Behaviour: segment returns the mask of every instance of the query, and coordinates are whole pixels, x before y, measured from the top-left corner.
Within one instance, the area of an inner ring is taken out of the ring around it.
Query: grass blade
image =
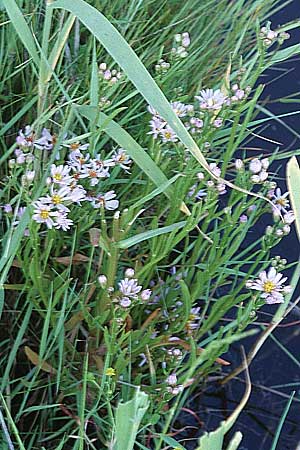
[[[299,242],[300,240],[300,170],[299,165],[295,156],[293,156],[289,161],[287,165],[287,182],[289,193],[291,203],[295,216],[296,229]]]
[[[116,412],[116,430],[115,435],[116,441],[113,450],[131,450],[133,449],[139,426],[142,419],[149,406],[148,395],[138,389],[137,388],[135,395],[133,399],[125,403],[119,403]]]
[[[3,4],[5,7],[8,15],[15,30],[22,42],[25,47],[28,51],[34,62],[38,67],[40,60],[37,50],[36,44],[29,27],[22,14],[15,1],[13,0],[3,0]]]

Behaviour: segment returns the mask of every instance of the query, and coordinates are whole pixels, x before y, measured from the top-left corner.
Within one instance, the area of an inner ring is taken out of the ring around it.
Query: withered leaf
[[[39,355],[27,346],[25,346],[25,353],[28,359],[36,366],[40,367],[41,369],[42,370],[51,374],[57,373],[56,372],[56,370],[48,363],[47,362],[40,359]]]
[[[70,256],[56,257],[55,259],[57,262],[62,264],[68,266],[71,264],[75,265],[79,264],[83,262],[87,262],[89,261],[89,257],[79,253],[77,253],[73,255],[73,258]]]

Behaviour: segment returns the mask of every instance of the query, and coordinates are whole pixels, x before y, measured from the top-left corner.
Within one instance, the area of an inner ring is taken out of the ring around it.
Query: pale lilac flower
[[[40,138],[34,141],[34,146],[39,149],[51,150],[54,146],[56,142],[56,136],[51,134],[49,130],[45,128],[43,128]]]
[[[215,90],[211,89],[200,90],[200,95],[195,97],[200,102],[200,106],[202,109],[206,109],[212,111],[218,110],[221,109],[225,102],[227,98],[221,91],[220,89]]]
[[[288,198],[289,192],[283,193],[282,195],[280,187],[275,190],[275,194],[272,197],[272,199],[276,206],[279,211],[284,211],[282,212],[287,213],[287,208],[291,207],[290,206]]]
[[[244,215],[241,215],[239,219],[240,223],[245,223],[249,220],[248,219],[247,215],[243,214]]]
[[[258,174],[256,174],[251,176],[251,180],[255,183],[263,183],[268,177],[268,172],[267,172],[264,170],[263,170]]]
[[[55,166],[57,165],[53,164],[51,166],[50,174],[52,183],[64,185],[66,185],[70,184],[73,180],[69,173],[71,169],[69,166],[65,165],[61,165]]]
[[[177,142],[178,140],[178,138],[176,134],[168,124],[167,126],[160,131],[160,135],[162,138],[162,140],[164,143],[169,142]]]
[[[155,139],[157,139],[160,133],[166,124],[166,122],[162,121],[163,120],[159,118],[154,116],[150,121],[149,124],[150,122],[151,131],[150,131],[146,134],[150,134],[154,136],[152,137]]]
[[[124,296],[136,298],[138,293],[142,290],[142,286],[138,285],[138,283],[137,279],[133,279],[125,278],[118,283],[119,285],[119,289],[122,293]]]
[[[25,128],[24,133],[23,130],[19,130],[19,133],[16,139],[16,141],[21,147],[28,148],[33,146],[34,138],[34,133],[31,127],[32,126],[27,125]]]
[[[119,165],[126,171],[130,170],[129,169],[129,167],[132,162],[132,161],[127,155],[124,149],[123,148],[119,148],[117,152],[116,151],[112,157],[112,162]]]
[[[2,206],[3,209],[6,214],[8,214],[12,213],[13,210],[11,205],[10,204],[6,204]]]
[[[130,268],[127,268],[125,271],[125,276],[129,278],[133,278],[135,274],[135,273],[134,269]]]
[[[190,37],[188,32],[184,32],[183,34],[182,32],[182,40],[181,42],[183,47],[187,48],[190,44]]]
[[[80,171],[79,178],[88,178],[90,181],[90,186],[94,186],[98,184],[101,178],[105,178],[109,177],[109,171],[103,167],[104,166],[99,164],[94,160],[90,160],[89,164],[85,164],[81,167]]]
[[[209,167],[211,171],[216,177],[220,177],[221,173],[221,169],[218,167],[216,163],[211,163],[210,162]]]
[[[126,297],[122,297],[119,302],[120,306],[124,307],[122,308],[127,308],[131,305],[132,301],[131,302],[130,298]]]
[[[215,128],[220,128],[223,124],[223,120],[222,118],[218,118],[214,120],[213,124]]]
[[[200,313],[199,315],[200,309],[200,307],[193,307],[190,311],[189,319],[188,320],[186,324],[186,328],[188,332],[190,332],[199,328],[200,322],[199,324],[200,318]]]
[[[96,197],[92,197],[91,200],[92,204],[94,208],[99,208],[103,207],[108,210],[112,210],[117,209],[119,205],[119,201],[115,199],[116,195],[114,191],[112,190],[102,195],[102,194],[97,195]]]
[[[32,217],[37,223],[42,223],[46,224],[47,228],[52,229],[55,224],[53,219],[57,216],[58,216],[59,213],[52,210],[52,205],[49,205],[44,203],[40,201],[37,201],[33,203],[34,208],[34,213]]]
[[[177,385],[179,386],[171,387],[167,387],[167,391],[172,394],[175,395],[177,395],[184,390],[184,389],[183,385]]]
[[[76,151],[84,151],[88,149],[89,145],[88,143],[86,144],[81,144],[81,143],[77,141],[78,142],[73,142],[69,144],[64,144],[64,148],[65,147],[69,148],[71,152]]]
[[[26,171],[25,173],[25,177],[28,182],[32,182],[34,179],[35,175],[35,171]]]
[[[64,231],[66,231],[70,229],[70,228],[73,224],[73,220],[69,219],[67,216],[67,214],[63,213],[60,212],[55,218],[55,220],[54,227],[57,229],[61,229]]]
[[[259,291],[261,292],[261,297],[265,300],[267,304],[282,303],[284,302],[284,295],[286,292],[286,287],[282,285],[287,279],[287,277],[283,277],[282,273],[278,273],[274,267],[270,267],[268,272],[264,271],[260,273],[258,279],[254,280],[247,281],[246,286],[247,288]]]
[[[102,288],[105,288],[107,284],[107,278],[106,276],[102,274],[103,275],[99,275],[98,280],[99,283]]]
[[[20,149],[16,149],[15,151],[16,159],[16,163],[20,165],[24,164],[26,160],[26,154],[21,151]]]
[[[227,190],[226,189],[226,184],[224,183],[217,183],[217,190],[220,195],[222,195],[226,194]]]
[[[176,386],[177,382],[177,378],[176,374],[172,374],[168,376],[166,380],[167,384],[171,386]]]
[[[188,109],[188,106],[178,101],[174,101],[176,102],[171,102],[171,106],[173,110],[178,117],[185,117],[187,113]]]
[[[84,155],[81,151],[77,149],[78,150],[72,150],[69,154],[68,156],[69,160],[68,164],[74,169],[72,170],[80,170],[82,166],[88,162],[90,158],[90,154],[88,153]]]
[[[240,159],[236,159],[235,162],[235,166],[236,170],[239,170],[243,169],[244,165],[243,161]]]
[[[150,296],[151,298],[152,292],[150,289],[146,289],[142,291],[140,295],[141,296],[141,300],[145,301],[149,300]]]
[[[284,213],[283,219],[284,223],[289,225],[292,224],[295,220],[295,215],[293,211],[288,211],[285,215]]]
[[[255,173],[253,174],[258,174],[262,169],[262,165],[261,161],[257,158],[255,158],[250,162],[249,167],[250,172]]]

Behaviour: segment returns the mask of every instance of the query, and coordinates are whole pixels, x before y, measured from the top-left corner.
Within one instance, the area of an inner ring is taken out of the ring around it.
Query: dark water
[[[300,450],[300,308],[288,316],[273,335],[276,340],[269,339],[251,365],[250,370],[252,385],[251,397],[244,411],[241,415],[233,431],[240,430],[244,436],[240,450],[270,450],[279,422],[292,391],[296,391],[294,398],[275,450]],[[263,98],[272,100],[267,106],[274,114],[282,114],[300,110],[300,56],[266,72],[259,82],[265,84]],[[245,387],[244,374],[240,374],[238,379],[231,381],[221,390],[216,386],[211,385],[206,393],[195,397],[190,408],[197,413],[199,419],[205,424],[200,430],[212,430],[233,411],[243,394]],[[261,133],[267,138],[279,142],[281,151],[300,151],[300,139],[295,135],[300,133],[300,114],[281,119],[297,133],[295,133],[275,121],[270,121],[268,127]],[[289,263],[299,260],[300,247],[294,231],[273,250],[273,256],[278,255],[287,259]],[[272,29],[280,25],[300,17],[300,0],[294,0],[272,18]],[[184,412],[185,419],[191,427],[187,432],[192,440],[185,441],[186,447],[194,450],[197,446],[195,437],[199,435],[199,422],[188,412]],[[282,190],[286,191],[285,179],[286,159],[271,165],[271,170],[278,173],[278,183]],[[275,151],[277,145],[255,138],[249,146],[259,148],[259,153],[269,153]],[[242,362],[240,342],[226,355],[234,368]],[[277,306],[266,306],[259,316],[259,322],[268,322]],[[300,27],[290,31],[291,38],[285,43],[289,46],[300,42]],[[298,103],[281,103],[275,100],[297,93]],[[254,336],[242,342],[247,352],[255,340]],[[262,230],[271,222],[267,218]],[[280,343],[284,346],[285,350],[280,347]]]

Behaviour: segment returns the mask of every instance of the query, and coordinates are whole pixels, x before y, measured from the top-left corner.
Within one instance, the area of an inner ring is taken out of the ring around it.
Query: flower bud
[[[35,176],[35,171],[27,171],[25,174],[26,179],[28,182],[32,182]]]
[[[135,274],[135,273],[134,269],[130,268],[127,268],[125,271],[125,276],[129,278],[133,278]]]
[[[244,165],[243,161],[240,159],[236,159],[235,162],[235,166],[236,170],[239,170],[243,169]]]
[[[171,386],[175,386],[177,383],[177,378],[176,374],[172,374],[168,376],[166,380],[167,384]]]
[[[153,292],[149,289],[145,289],[147,290],[143,290],[141,293],[141,298],[144,302],[145,301],[149,300],[150,297],[152,293]]]
[[[131,305],[131,301],[128,297],[125,297],[121,298],[121,299],[119,303],[121,307],[122,306],[123,308],[127,308]]]
[[[105,275],[101,275],[98,277],[98,281],[101,287],[104,288],[106,287],[107,283],[107,277]]]

